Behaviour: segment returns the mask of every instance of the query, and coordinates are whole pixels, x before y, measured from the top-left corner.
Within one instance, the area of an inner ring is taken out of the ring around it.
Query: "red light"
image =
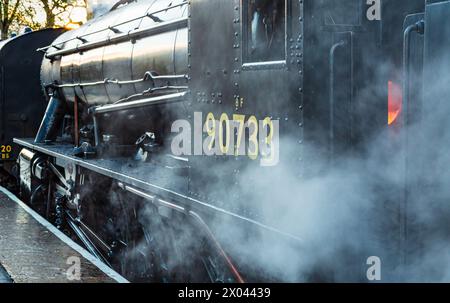
[[[397,120],[401,113],[402,109],[402,88],[397,84],[392,81],[388,81],[388,125],[393,125]]]

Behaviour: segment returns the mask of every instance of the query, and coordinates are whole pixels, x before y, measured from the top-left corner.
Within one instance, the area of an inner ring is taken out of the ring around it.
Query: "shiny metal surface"
[[[66,56],[61,59],[60,62],[60,73],[59,75],[57,74],[55,69],[53,69],[53,75],[49,77],[45,77],[50,81],[47,83],[52,83],[61,79],[68,79],[67,82],[69,83],[73,83],[73,77],[74,79],[73,70],[73,64],[75,55],[69,55],[71,56]],[[69,99],[73,100],[75,95],[74,93],[74,89],[73,88],[71,89],[65,89],[63,90],[63,94]],[[52,78],[52,76],[54,77],[56,78]]]
[[[53,82],[57,81],[58,83],[63,79],[68,79],[68,83],[72,83],[80,79],[79,68],[79,62],[80,60],[78,54],[72,54],[74,55],[62,57],[61,60],[56,60],[52,65],[52,76],[46,77],[43,71],[42,81],[45,78],[50,78],[49,81],[43,83]],[[75,94],[75,89],[66,89],[62,91],[66,97],[71,100],[74,100]],[[56,40],[58,40],[63,36],[67,36],[71,38],[76,37],[79,33],[75,31],[69,31],[62,35]],[[74,47],[78,45],[79,41],[77,40],[72,40],[67,43],[66,47]],[[44,60],[43,66],[45,66],[48,60]],[[82,91],[76,91],[81,97]],[[60,72],[59,74],[58,67],[58,63],[60,66]]]
[[[153,98],[141,99],[137,101],[133,101],[115,104],[107,105],[96,108],[93,110],[94,114],[99,114],[117,111],[143,107],[152,105],[165,104],[185,101],[186,93],[177,93],[173,94],[155,97]]]
[[[165,80],[165,81],[181,79],[187,80],[189,76],[185,74],[181,75],[169,75],[157,76],[151,72],[146,72],[143,78],[138,79],[134,80],[129,80],[123,81],[115,79],[106,79],[102,81],[92,82],[88,82],[68,84],[63,84],[53,85],[53,87],[62,88],[86,87],[91,86],[95,86],[103,84],[113,84],[121,86],[126,85],[135,84],[140,82],[160,80]]]
[[[98,48],[86,52],[81,56],[80,67],[80,82],[90,82],[100,80],[105,78],[103,75],[103,62],[102,58],[104,49],[102,48]],[[94,87],[82,87],[87,102],[94,104],[107,103],[110,102],[107,94],[105,85],[103,84]]]
[[[186,0],[139,0],[135,3],[130,4],[115,10],[97,19],[91,21],[79,29],[65,33],[55,40],[47,50],[47,56],[52,58],[44,60],[41,77],[43,84],[56,83],[63,86],[62,90],[67,101],[74,102],[75,92],[82,101],[92,105],[114,103],[129,96],[138,94],[153,87],[178,86],[186,85],[186,80],[182,78],[173,78],[124,84],[119,82],[142,79],[147,72],[160,76],[183,75],[187,69],[187,46],[188,42],[187,23],[188,6]],[[98,83],[93,86],[83,86],[82,83]],[[169,88],[166,93],[174,93]]]
[[[155,72],[160,75],[167,75],[174,74],[173,56],[176,31],[166,33],[149,37],[136,42],[133,51],[132,65],[133,79],[140,79],[145,72],[150,70]],[[140,83],[135,85],[137,93],[149,88],[150,83]],[[153,56],[147,56],[150,52]]]
[[[133,44],[129,43],[122,43],[122,44],[106,46],[103,55],[103,79],[132,79],[131,59],[133,47]],[[133,84],[124,85],[106,84],[106,90],[111,102],[113,102],[136,93],[135,89]]]
[[[188,31],[187,27],[182,29],[178,30],[176,40],[174,55],[174,59],[175,73],[178,74],[183,74],[187,73],[188,59],[187,52],[188,54]]]

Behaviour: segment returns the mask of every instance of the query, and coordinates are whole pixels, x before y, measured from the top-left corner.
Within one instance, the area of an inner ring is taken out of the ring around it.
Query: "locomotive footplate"
[[[185,177],[187,173],[187,162],[182,160],[161,164],[157,162],[147,163],[136,161],[131,158],[123,157],[99,158],[89,158],[89,159],[73,156],[73,146],[56,142],[51,144],[38,144],[34,143],[34,139],[14,139],[15,143],[21,146],[54,158],[61,163],[71,163],[88,170],[111,178],[118,181],[164,196],[168,194],[181,193],[186,193],[188,186]]]
[[[21,139],[15,138],[14,142],[19,145],[35,152],[41,153],[54,158],[62,165],[65,163],[71,163],[90,171],[110,178],[114,180],[119,184],[124,184],[147,193],[151,193],[169,201],[179,204],[187,209],[191,209],[200,213],[217,213],[231,217],[250,226],[264,229],[279,235],[283,235],[292,240],[301,241],[298,237],[277,229],[253,218],[234,212],[230,209],[223,208],[194,198],[189,195],[188,173],[189,163],[179,159],[178,163],[170,165],[158,163],[146,162],[138,162],[129,158],[122,158],[118,157],[107,159],[98,158],[92,159],[81,158],[73,156],[73,146],[66,144],[58,144],[57,142],[50,144],[36,144],[33,139]]]
[[[0,186],[0,282],[31,283],[31,282],[48,283],[104,283],[127,282],[124,278],[102,263],[54,227],[5,189]]]

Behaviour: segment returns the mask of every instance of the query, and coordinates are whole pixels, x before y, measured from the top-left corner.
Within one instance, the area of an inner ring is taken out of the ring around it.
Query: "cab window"
[[[275,61],[281,61],[286,59],[286,0],[243,0],[244,24],[244,63],[255,63]]]

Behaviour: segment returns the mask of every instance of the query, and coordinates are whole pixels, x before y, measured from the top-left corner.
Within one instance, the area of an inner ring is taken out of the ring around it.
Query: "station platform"
[[[92,255],[44,219],[25,204],[4,188],[0,187],[0,283],[127,283],[128,281]]]

